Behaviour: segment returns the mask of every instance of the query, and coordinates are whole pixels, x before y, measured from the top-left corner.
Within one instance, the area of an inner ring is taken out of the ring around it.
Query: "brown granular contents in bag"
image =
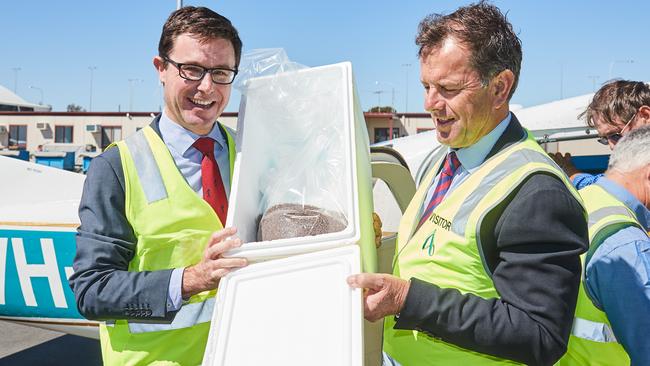
[[[342,214],[322,209],[314,206],[309,205],[291,204],[285,203],[272,206],[263,215],[259,223],[257,237],[257,241],[265,241],[297,237],[312,236],[322,234],[343,231],[347,225],[347,220]]]

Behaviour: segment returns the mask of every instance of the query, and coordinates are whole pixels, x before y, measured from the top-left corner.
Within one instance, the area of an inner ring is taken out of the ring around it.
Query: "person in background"
[[[447,154],[435,164],[416,192],[400,223],[393,275],[379,274],[361,274],[348,277],[350,287],[365,289],[365,318],[371,321],[385,318],[384,347],[386,365],[494,365],[520,363],[532,365],[552,365],[566,350],[578,294],[581,270],[580,256],[588,247],[586,215],[579,196],[564,173],[559,169],[509,110],[509,102],[517,86],[522,58],[521,44],[511,25],[498,8],[485,2],[462,7],[448,15],[433,14],[420,23],[416,43],[419,47],[420,75],[425,97],[424,105],[435,123],[437,140],[447,147]]]
[[[650,365],[650,342],[648,338],[650,319],[647,313],[650,308],[650,239],[648,235],[650,228],[650,126],[644,126],[631,131],[618,141],[610,158],[608,170],[594,183],[579,191],[583,198],[588,212],[590,244],[589,252],[583,256],[584,266],[584,275],[567,354],[560,361],[560,366],[593,365]]]
[[[599,135],[598,141],[603,145],[607,145],[612,149],[623,136],[636,128],[650,124],[650,86],[646,82],[622,80],[615,80],[607,83],[598,90],[584,112],[580,114],[579,118],[584,118],[589,126],[596,129]],[[593,175],[579,171],[572,162],[570,153],[556,153],[551,155],[556,162],[568,175],[576,188],[580,189],[594,183],[604,175],[602,174]]]
[[[221,254],[241,245],[234,228],[223,229],[226,218],[235,147],[232,132],[216,121],[227,105],[240,60],[242,44],[237,31],[228,19],[205,7],[184,7],[172,13],[164,24],[154,65],[164,88],[164,110],[150,125],[112,147],[93,160],[87,175],[79,209],[81,223],[77,236],[77,251],[73,266],[75,272],[69,279],[80,313],[90,319],[105,320],[99,326],[104,365],[196,365],[201,363],[209,331],[215,293],[220,279],[232,270],[248,264],[244,258],[225,258]]]

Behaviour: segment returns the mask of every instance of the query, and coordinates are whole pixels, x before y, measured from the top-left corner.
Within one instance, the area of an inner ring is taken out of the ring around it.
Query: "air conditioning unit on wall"
[[[86,125],[85,130],[86,128],[86,132],[95,133],[99,132],[101,127],[100,125]]]
[[[8,131],[7,127],[5,126],[0,125],[0,134],[6,134]]]
[[[40,130],[47,130],[49,126],[50,125],[46,122],[38,122],[36,125],[36,127]]]

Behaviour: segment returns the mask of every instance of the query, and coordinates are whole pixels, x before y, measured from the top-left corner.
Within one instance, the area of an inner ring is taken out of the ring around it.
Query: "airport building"
[[[31,103],[26,101],[5,87],[0,84],[0,112],[5,111],[51,111],[51,107],[47,105],[37,104]]]
[[[150,123],[157,113],[150,112],[39,112],[35,111],[23,112],[14,112],[0,111],[0,149],[22,150],[37,151],[53,144],[65,144],[82,147],[87,151],[96,151],[103,150],[111,143],[125,138]],[[369,135],[369,143],[374,143],[414,134],[432,129],[433,123],[429,115],[425,113],[374,113],[366,112],[364,115]],[[222,123],[236,130],[237,123],[237,113],[226,112],[218,119]]]
[[[50,107],[27,102],[4,87],[0,86],[0,155],[15,155],[15,151],[28,151],[32,159],[35,153],[48,152],[75,152],[76,165],[80,165],[81,155],[100,152],[113,142],[118,141],[134,133],[151,122],[157,113],[151,112],[52,112]],[[432,129],[434,124],[427,113],[383,113],[365,112],[364,116],[371,144],[414,134]],[[237,113],[225,111],[219,119],[220,122],[234,129],[237,125]]]

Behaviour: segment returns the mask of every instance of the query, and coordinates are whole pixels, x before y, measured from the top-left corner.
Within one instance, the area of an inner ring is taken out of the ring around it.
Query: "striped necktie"
[[[447,156],[440,174],[437,185],[426,208],[423,213],[417,227],[418,229],[430,216],[432,212],[443,199],[448,190],[451,185],[455,172],[461,165],[454,151],[451,151]]]
[[[201,137],[194,142],[193,146],[203,154],[201,165],[201,173],[203,193],[204,200],[208,202],[219,218],[224,227],[227,215],[228,203],[222,179],[214,154],[214,140],[208,137]]]

